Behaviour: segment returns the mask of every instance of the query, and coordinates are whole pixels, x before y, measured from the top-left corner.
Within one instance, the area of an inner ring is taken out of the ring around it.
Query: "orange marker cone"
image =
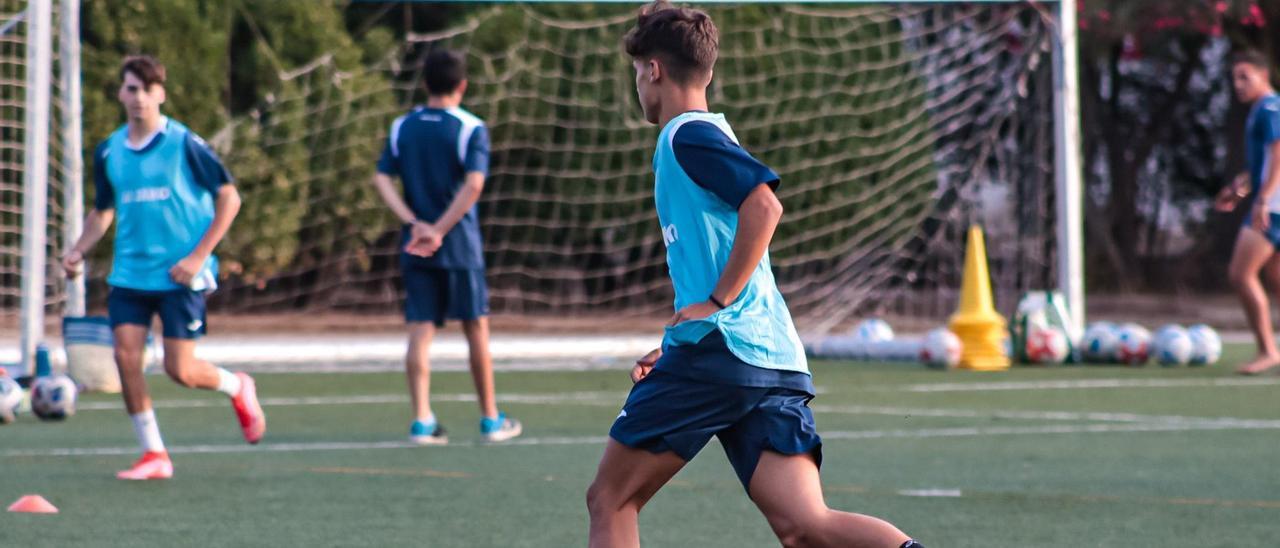
[[[60,512],[57,508],[41,496],[33,494],[23,496],[7,508],[9,512],[22,513],[31,513],[54,514]]]

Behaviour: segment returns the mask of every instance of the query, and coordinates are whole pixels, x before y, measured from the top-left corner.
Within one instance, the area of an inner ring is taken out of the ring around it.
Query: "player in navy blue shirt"
[[[488,298],[477,206],[489,168],[489,138],[483,121],[460,107],[467,86],[464,58],[453,51],[435,50],[423,62],[428,104],[416,107],[393,122],[373,180],[379,194],[403,224],[400,261],[406,295],[404,312],[409,328],[409,347],[406,356],[406,369],[413,413],[409,439],[423,445],[447,444],[447,434],[434,415],[429,404],[429,348],[436,329],[450,319],[460,320],[470,348],[470,364],[481,413],[480,432],[487,441],[502,441],[520,435],[522,426],[497,409],[489,347]],[[404,195],[396,191],[393,177],[400,178]]]
[[[801,345],[784,300],[774,281],[767,248],[783,210],[774,192],[781,178],[743,148],[723,115],[708,112],[706,92],[718,52],[718,30],[706,13],[657,1],[644,8],[623,42],[636,74],[637,93],[646,121],[662,126],[654,157],[656,206],[675,296],[675,313],[666,326],[662,347],[639,359],[632,371],[633,388],[613,425],[587,500],[590,517],[589,544],[594,547],[639,546],[638,513],[651,497],[716,436],[743,486],[784,546],[859,546],[916,548],[920,545],[885,520],[827,508],[820,483],[821,442],[808,404],[815,392]]]
[[[1230,211],[1243,201],[1250,202],[1250,210],[1239,233],[1229,268],[1229,277],[1241,300],[1258,348],[1257,356],[1237,369],[1240,374],[1254,375],[1280,366],[1280,352],[1277,348],[1266,291],[1259,278],[1263,270],[1280,268],[1280,180],[1280,98],[1271,81],[1270,65],[1265,56],[1255,51],[1246,51],[1233,56],[1231,72],[1237,98],[1243,103],[1251,105],[1245,133],[1247,171],[1239,176],[1218,195],[1215,206],[1219,211]]]
[[[266,420],[258,403],[253,379],[244,373],[232,373],[195,357],[195,340],[206,332],[205,295],[216,287],[216,259],[212,253],[239,211],[240,198],[227,170],[205,142],[182,124],[159,113],[165,98],[165,68],[156,60],[146,56],[127,58],[121,69],[119,99],[128,114],[128,123],[114,132],[94,152],[95,203],[84,224],[84,232],[62,260],[68,276],[77,276],[85,254],[104,236],[114,219],[116,230],[108,307],[123,397],[144,455],[131,469],[120,472],[117,477],[130,480],[165,479],[172,476],[173,466],[164,448],[143,375],[144,346],[153,317],[159,314],[163,327],[165,372],[183,386],[220,391],[230,397],[246,441],[257,444],[265,432]]]

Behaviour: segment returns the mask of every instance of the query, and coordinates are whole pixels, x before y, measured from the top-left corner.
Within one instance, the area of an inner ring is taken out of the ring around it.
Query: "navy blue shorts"
[[[1280,250],[1280,214],[1274,213],[1270,213],[1270,222],[1266,231],[1260,230],[1259,232],[1278,250]],[[1243,225],[1244,228],[1252,229],[1252,219],[1250,215],[1246,215]]]
[[[766,450],[788,455],[809,453],[821,465],[821,444],[812,413],[807,405],[813,395],[789,388],[747,387],[701,382],[659,371],[654,371],[634,385],[621,412],[610,430],[610,437],[626,446],[656,453],[671,451],[686,461],[690,460],[715,436],[719,439],[729,460],[744,488],[749,489],[749,484],[762,453]]]
[[[474,320],[489,314],[488,292],[483,269],[471,270],[445,269],[406,265],[402,260],[402,273],[406,292],[405,317],[407,322],[430,322],[442,327],[447,319]]]
[[[108,298],[108,313],[112,329],[123,324],[140,325],[149,328],[155,315],[159,314],[162,322],[163,330],[163,337],[177,339],[196,339],[207,332],[206,317],[206,305],[204,293],[186,289],[180,289],[165,291],[150,291],[116,287],[111,287]]]

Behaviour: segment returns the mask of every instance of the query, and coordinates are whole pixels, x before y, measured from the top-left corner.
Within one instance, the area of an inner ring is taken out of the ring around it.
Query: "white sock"
[[[148,410],[137,414],[130,415],[138,441],[144,451],[166,451],[162,440],[153,408]]]
[[[239,377],[225,369],[219,367],[216,368],[219,378],[218,391],[230,397],[234,397],[239,393],[242,384]]]
[[[436,419],[433,413],[428,413],[427,417],[418,417],[416,420],[426,425],[431,425],[436,423]]]

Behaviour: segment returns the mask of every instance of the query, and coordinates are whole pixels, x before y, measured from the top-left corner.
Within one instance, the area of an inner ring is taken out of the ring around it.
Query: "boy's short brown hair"
[[[166,69],[160,61],[148,55],[137,55],[126,58],[122,64],[119,75],[122,81],[127,74],[132,74],[144,83],[148,87],[155,84],[163,85],[166,80]]]
[[[1247,64],[1253,66],[1266,72],[1270,72],[1271,68],[1270,64],[1266,56],[1258,50],[1254,49],[1245,49],[1232,54],[1230,66],[1233,67],[1238,64]]]
[[[638,15],[636,25],[624,37],[625,52],[636,59],[659,58],[674,80],[681,83],[708,82],[718,54],[718,30],[707,13],[696,9],[677,7],[663,0],[658,0],[642,8]]]

